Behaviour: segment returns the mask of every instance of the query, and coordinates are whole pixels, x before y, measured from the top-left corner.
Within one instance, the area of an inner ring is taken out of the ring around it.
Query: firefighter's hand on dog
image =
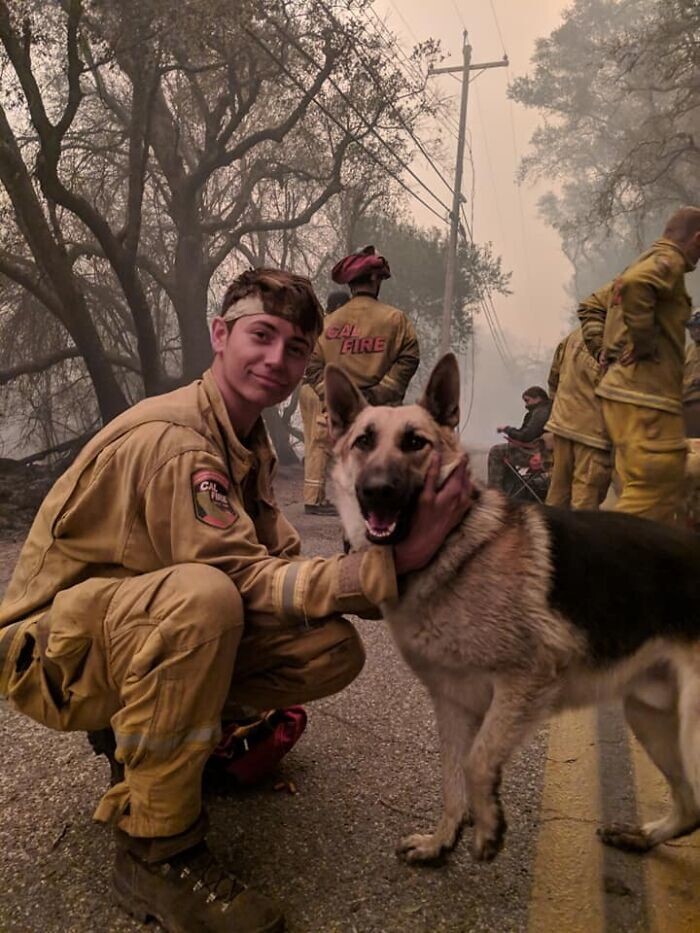
[[[417,503],[409,535],[395,547],[395,567],[398,575],[421,569],[429,563],[443,543],[447,535],[462,521],[472,501],[473,489],[468,459],[466,454],[441,488],[437,488],[441,462],[439,454],[434,454],[427,472],[424,486]]]

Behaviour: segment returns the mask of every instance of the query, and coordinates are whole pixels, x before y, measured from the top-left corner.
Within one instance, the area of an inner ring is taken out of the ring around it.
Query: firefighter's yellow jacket
[[[600,377],[601,368],[584,343],[582,331],[579,327],[562,340],[555,353],[548,382],[550,396],[554,399],[551,414],[545,429],[559,436],[602,450],[609,450],[611,445],[605,429],[600,401],[594,393]]]
[[[236,438],[211,370],[202,379],[168,394],[142,401],[107,425],[84,449],[50,491],[37,514],[0,608],[0,628],[49,606],[58,592],[91,577],[119,577],[145,573],[175,564],[193,562],[209,564],[227,573],[238,588],[248,613],[272,614],[282,619],[318,619],[340,611],[360,612],[396,596],[396,579],[391,549],[375,546],[348,556],[301,559],[299,536],[278,509],[271,487],[275,458],[261,420],[256,425],[246,447]]]
[[[323,333],[319,338],[306,371],[305,379],[323,399],[323,370],[328,363],[338,364],[347,372],[372,404],[399,404],[403,399],[409,383],[419,364],[419,345],[414,326],[403,312],[368,295],[358,295],[325,318]]]
[[[579,303],[577,314],[580,322],[584,343],[593,357],[598,360],[603,349],[604,332],[608,309],[613,293],[614,282],[611,281]]]
[[[684,404],[695,404],[700,402],[700,344],[691,341],[687,347],[685,359],[683,385],[683,400]]]
[[[685,348],[685,324],[690,316],[691,302],[685,287],[684,274],[692,269],[680,248],[670,240],[659,239],[624,271],[615,281],[605,320],[603,339],[606,369],[596,393],[603,398],[677,414],[682,411],[682,389]],[[619,361],[621,354],[628,349],[633,349],[638,359],[630,365],[622,365]]]

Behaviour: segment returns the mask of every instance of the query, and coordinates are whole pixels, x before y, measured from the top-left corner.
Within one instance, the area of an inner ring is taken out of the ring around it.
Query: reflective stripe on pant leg
[[[552,473],[545,504],[556,507],[568,508],[571,502],[571,489],[574,463],[573,446],[573,441],[553,434],[553,452],[554,460]]]
[[[116,757],[125,764],[125,780],[108,791],[95,812],[95,819],[114,822],[131,836],[161,837],[181,833],[197,819],[201,810],[201,774],[207,758],[220,737],[220,713],[229,689],[237,647],[244,626],[242,601],[229,577],[208,565],[186,564],[121,582],[104,620],[111,674],[119,691],[121,709],[111,718],[117,744]]]

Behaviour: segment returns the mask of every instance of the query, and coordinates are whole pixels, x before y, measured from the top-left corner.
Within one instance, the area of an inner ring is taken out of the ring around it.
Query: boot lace
[[[182,859],[179,863],[171,862],[171,867],[178,872],[180,878],[190,884],[194,893],[203,889],[207,892],[206,903],[212,903],[216,901],[221,902],[222,909],[226,910],[237,896],[245,890],[245,885],[234,875],[223,866],[205,844],[188,853],[186,859]]]

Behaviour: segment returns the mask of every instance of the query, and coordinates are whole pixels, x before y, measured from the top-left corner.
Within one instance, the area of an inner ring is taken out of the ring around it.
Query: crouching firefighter
[[[272,486],[274,456],[261,419],[262,410],[287,398],[300,380],[321,327],[321,309],[307,278],[263,268],[242,273],[227,289],[220,314],[212,323],[213,364],[202,378],[172,393],[142,401],[103,428],[49,492],[34,521],[0,609],[0,691],[16,710],[51,728],[64,731],[113,729],[121,777],[100,800],[94,818],[115,827],[117,843],[113,882],[117,902],[139,919],[156,918],[167,931],[266,931],[283,929],[283,916],[274,901],[242,884],[207,848],[201,797],[202,770],[232,709],[243,705],[262,710],[307,702],[339,691],[359,673],[365,659],[360,638],[341,612],[365,613],[397,593],[397,575],[425,565],[463,514],[464,470],[438,492],[426,487],[411,534],[394,549],[373,546],[346,556],[301,559],[299,537],[277,507]]]

